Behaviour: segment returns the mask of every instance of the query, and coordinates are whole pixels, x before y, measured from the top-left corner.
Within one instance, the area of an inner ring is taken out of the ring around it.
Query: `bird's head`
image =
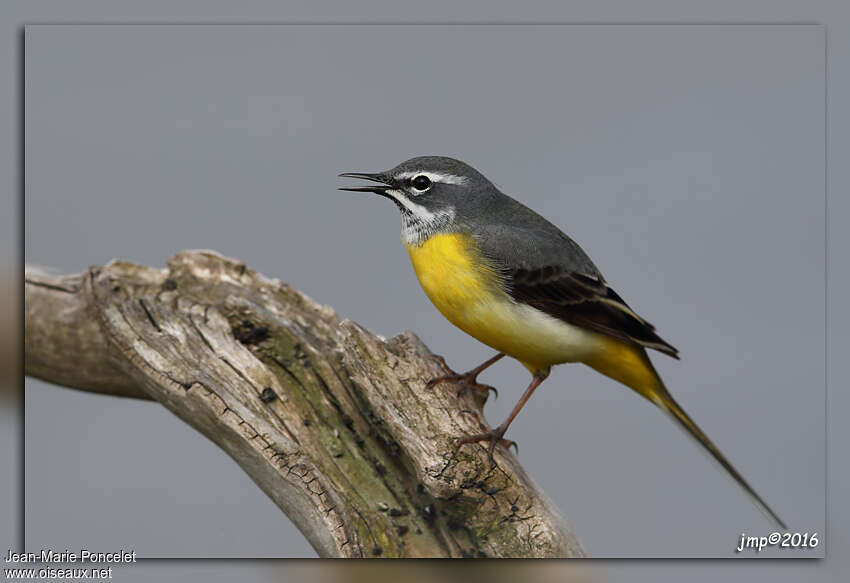
[[[453,229],[459,209],[466,208],[479,197],[494,187],[484,176],[464,162],[449,157],[425,156],[410,159],[387,171],[375,173],[342,173],[340,177],[363,179],[375,183],[370,185],[338,188],[347,191],[376,193],[392,200],[402,213],[402,237],[408,245],[419,245],[434,233]]]

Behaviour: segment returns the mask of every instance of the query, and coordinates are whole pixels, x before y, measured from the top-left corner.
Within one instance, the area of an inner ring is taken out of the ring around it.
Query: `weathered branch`
[[[420,340],[410,331],[384,341],[277,280],[268,280],[240,263],[211,252],[183,252],[170,260],[167,269],[158,270],[118,261],[71,276],[55,275],[38,268],[26,269],[26,374],[87,391],[157,400],[228,453],[299,528],[322,557],[410,556],[572,557],[584,552],[562,515],[528,477],[513,456],[499,447],[496,467],[491,469],[483,446],[456,447],[455,437],[480,430],[473,416],[459,414],[464,408],[479,411],[484,403],[448,390],[425,390],[426,380],[443,372]]]

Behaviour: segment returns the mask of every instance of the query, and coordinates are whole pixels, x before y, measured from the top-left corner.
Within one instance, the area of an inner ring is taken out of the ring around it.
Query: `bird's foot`
[[[494,429],[477,434],[463,437],[458,440],[459,446],[470,443],[487,442],[488,444],[487,452],[491,467],[495,467],[494,451],[496,446],[500,445],[507,449],[512,446],[518,451],[518,446],[516,442],[502,438],[507,428],[500,426]]]
[[[469,390],[475,390],[481,393],[486,397],[491,390],[498,399],[498,390],[493,386],[477,382],[477,376],[480,371],[476,369],[463,373],[457,373],[450,368],[443,357],[435,354],[433,357],[442,367],[446,371],[445,375],[433,378],[428,381],[426,385],[426,390],[430,390],[438,384],[445,382],[450,382],[457,385],[456,395],[459,397]]]

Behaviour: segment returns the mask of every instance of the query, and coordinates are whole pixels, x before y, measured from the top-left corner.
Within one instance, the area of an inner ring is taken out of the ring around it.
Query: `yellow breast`
[[[477,303],[487,300],[489,296],[500,292],[495,272],[482,260],[471,237],[466,235],[454,233],[452,234],[436,234],[427,239],[421,246],[406,245],[417,277],[427,295],[444,316],[457,325],[462,321],[470,308]]]
[[[480,341],[519,360],[532,371],[543,370],[554,364],[582,359],[599,335],[570,325],[528,306],[514,302],[501,287],[498,274],[478,251],[474,239],[465,234],[434,234],[420,246],[407,245],[414,270],[426,294],[439,311],[452,323]]]

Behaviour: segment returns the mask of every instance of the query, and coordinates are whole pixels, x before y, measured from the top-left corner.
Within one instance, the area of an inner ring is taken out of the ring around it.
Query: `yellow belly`
[[[439,311],[452,323],[480,341],[517,359],[533,372],[547,371],[554,364],[583,360],[596,352],[605,338],[598,334],[573,326],[526,305],[515,303],[500,286],[498,275],[479,254],[472,238],[461,234],[435,234],[420,246],[407,246],[416,275],[426,294]]]

